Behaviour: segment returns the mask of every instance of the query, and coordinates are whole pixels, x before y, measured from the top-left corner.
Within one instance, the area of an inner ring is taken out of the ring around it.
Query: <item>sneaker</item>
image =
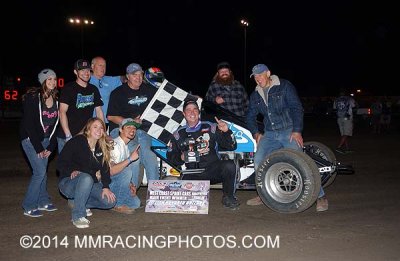
[[[318,212],[322,212],[328,210],[328,201],[326,197],[325,196],[317,199],[316,210]]]
[[[247,200],[246,204],[250,206],[253,206],[262,205],[263,203],[260,197],[258,195],[257,197]]]
[[[117,206],[111,209],[116,212],[118,212],[124,214],[133,214],[135,210],[135,209],[127,207],[129,206],[124,205],[120,206]]]
[[[92,211],[90,210],[92,209],[86,209],[86,216],[89,217],[93,215]]]
[[[234,197],[232,197],[224,196],[222,200],[222,203],[224,207],[229,208],[232,210],[234,210],[238,209],[240,204],[238,200]]]
[[[73,221],[73,224],[78,228],[88,228],[89,226],[90,221],[84,217],[82,217],[77,220]]]
[[[56,211],[57,209],[54,205],[50,203],[50,204],[45,205],[45,206],[37,208],[40,210],[52,212],[52,211]]]
[[[36,209],[35,209],[28,211],[24,211],[24,215],[31,217],[39,217],[43,216],[43,215],[40,210]]]
[[[74,201],[70,199],[68,199],[68,204],[69,208],[73,209],[74,205]],[[86,209],[86,216],[89,217],[93,215],[93,214],[90,209]]]

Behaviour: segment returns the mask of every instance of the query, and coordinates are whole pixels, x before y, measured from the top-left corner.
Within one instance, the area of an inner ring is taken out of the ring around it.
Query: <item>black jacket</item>
[[[43,123],[41,118],[42,110],[42,104],[39,92],[34,94],[26,94],[23,104],[24,113],[21,121],[20,128],[20,137],[21,141],[29,137],[29,139],[38,154],[46,149],[52,152],[55,150],[57,143],[56,136],[54,135],[59,119],[58,114],[55,125],[50,127],[51,129],[48,131],[51,133],[49,138],[51,142],[47,148],[43,148],[41,142],[43,141],[44,137]],[[58,103],[56,100],[55,102],[58,110]]]
[[[101,181],[104,188],[109,188],[109,184],[111,183],[110,172],[109,166],[105,163],[102,163],[103,159],[103,155],[100,148],[97,144],[96,146],[94,154],[90,149],[87,138],[83,135],[76,135],[70,140],[66,143],[58,158],[57,163],[57,169],[60,173],[60,180],[66,177],[70,177],[71,173],[75,171],[83,172],[91,175],[95,183],[97,183],[96,172],[100,170],[101,177]]]

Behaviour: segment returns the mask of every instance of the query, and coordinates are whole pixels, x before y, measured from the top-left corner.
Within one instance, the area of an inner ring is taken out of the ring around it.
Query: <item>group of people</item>
[[[42,87],[29,89],[23,98],[24,114],[20,127],[21,140],[22,146],[32,168],[32,177],[23,203],[24,215],[32,217],[41,217],[44,211],[57,211],[47,192],[47,168],[49,156],[56,150],[58,143],[58,154],[57,169],[59,173],[59,190],[68,200],[68,204],[72,209],[72,223],[79,228],[90,226],[86,217],[92,215],[91,208],[112,209],[121,213],[130,214],[141,205],[136,195],[136,188],[140,185],[139,176],[140,164],[144,165],[148,179],[158,179],[157,157],[151,150],[151,137],[139,129],[141,124],[140,116],[156,91],[154,87],[143,82],[143,71],[140,65],[133,63],[127,66],[125,76],[105,76],[107,62],[101,57],[94,57],[91,63],[82,59],[75,61],[73,69],[76,79],[65,86],[58,96],[56,73],[50,69],[43,69],[37,77]]]
[[[135,192],[140,185],[139,175],[140,163],[145,167],[148,180],[159,179],[157,157],[151,150],[151,136],[141,129],[141,115],[156,92],[160,82],[154,82],[155,78],[149,77],[146,84],[143,80],[144,75],[163,76],[158,67],[144,72],[140,64],[132,63],[127,66],[125,76],[106,76],[106,60],[101,57],[94,57],[91,63],[81,59],[75,62],[74,69],[76,80],[66,85],[62,90],[59,99],[56,83],[56,73],[50,69],[43,69],[38,76],[41,87],[29,90],[24,96],[24,114],[20,129],[22,146],[32,167],[32,177],[23,204],[24,214],[31,217],[41,217],[43,211],[57,211],[47,192],[47,173],[48,158],[55,150],[58,143],[58,154],[57,169],[59,173],[59,190],[68,200],[68,204],[72,209],[72,223],[79,228],[85,228],[89,226],[88,216],[92,215],[91,208],[111,209],[121,213],[131,214],[142,205]],[[254,65],[251,76],[257,85],[249,99],[244,87],[235,79],[229,63],[223,62],[217,65],[217,71],[209,87],[205,99],[219,105],[247,121],[248,127],[257,143],[257,150],[254,160],[256,169],[269,153],[281,148],[302,149],[303,108],[294,86],[290,82],[272,74],[265,64]],[[231,160],[221,160],[218,153],[219,149],[234,150],[237,144],[234,135],[225,122],[215,117],[215,122],[202,121],[198,104],[192,100],[186,100],[183,105],[183,114],[187,124],[177,129],[171,138],[167,158],[176,165],[186,165],[186,169],[197,168],[205,169],[201,174],[184,175],[182,179],[204,179],[223,184],[222,205],[230,209],[238,209],[239,202],[235,195],[237,166]],[[195,164],[185,161],[186,146],[182,146],[188,138],[199,142],[198,158],[199,162]],[[322,188],[317,203],[317,211],[324,211],[328,209],[328,202]],[[257,117],[260,113],[263,117],[264,131],[258,128]],[[257,197],[248,201],[248,205],[262,205],[261,199]]]
[[[257,144],[257,150],[254,157],[254,164],[255,170],[261,164],[267,155],[281,148],[288,148],[296,150],[303,150],[303,145],[302,131],[303,129],[303,108],[301,102],[294,86],[287,80],[280,78],[276,75],[272,75],[268,67],[264,64],[258,64],[253,67],[251,76],[257,84],[249,99],[244,87],[234,79],[233,74],[228,63],[224,62],[217,65],[217,72],[211,85],[206,95],[206,99],[220,105],[238,116],[244,116],[249,130],[252,134]],[[328,201],[325,195],[324,191],[321,187],[316,206],[317,211],[326,211],[328,208]],[[261,198],[257,196],[245,202],[251,206],[263,204]],[[257,123],[257,117],[262,114],[264,129],[260,130]]]
[[[354,152],[349,144],[349,138],[353,136],[354,120],[354,113],[358,107],[358,105],[354,98],[347,92],[347,90],[342,88],[340,91],[339,96],[334,100],[333,107],[337,117],[337,122],[341,136],[337,147],[335,151],[342,154],[345,154]],[[370,104],[369,110],[368,114],[370,114],[369,124],[371,125],[373,134],[379,134],[382,132],[388,132],[390,127],[391,117],[391,110],[392,104],[390,100],[385,97],[379,97]]]

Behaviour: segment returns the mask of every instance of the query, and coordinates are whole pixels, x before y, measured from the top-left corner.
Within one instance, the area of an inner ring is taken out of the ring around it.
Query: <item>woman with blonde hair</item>
[[[57,141],[54,134],[59,120],[58,110],[57,83],[56,73],[50,69],[44,69],[38,75],[38,79],[41,85],[39,88],[31,88],[22,96],[24,113],[20,126],[20,135],[22,147],[26,155],[32,169],[32,176],[22,206],[24,210],[24,215],[31,217],[39,217],[43,215],[41,211],[55,211],[57,209],[51,202],[47,189],[47,170],[49,157],[56,147]]]
[[[106,142],[105,123],[100,119],[96,117],[88,120],[82,131],[66,143],[58,158],[57,167],[60,173],[59,186],[60,192],[68,199],[73,200],[72,213],[72,222],[78,228],[88,228],[90,221],[86,218],[87,214],[86,210],[91,208],[108,209],[114,207],[116,199],[114,193],[110,190],[109,186],[111,182],[110,173],[110,144]]]

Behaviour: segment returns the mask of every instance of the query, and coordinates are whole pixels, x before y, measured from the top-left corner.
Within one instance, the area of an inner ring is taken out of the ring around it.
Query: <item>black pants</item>
[[[232,160],[221,160],[211,164],[200,174],[186,174],[181,178],[184,180],[210,180],[210,184],[216,184],[222,182],[224,195],[231,197],[234,195],[236,179],[236,166]]]

